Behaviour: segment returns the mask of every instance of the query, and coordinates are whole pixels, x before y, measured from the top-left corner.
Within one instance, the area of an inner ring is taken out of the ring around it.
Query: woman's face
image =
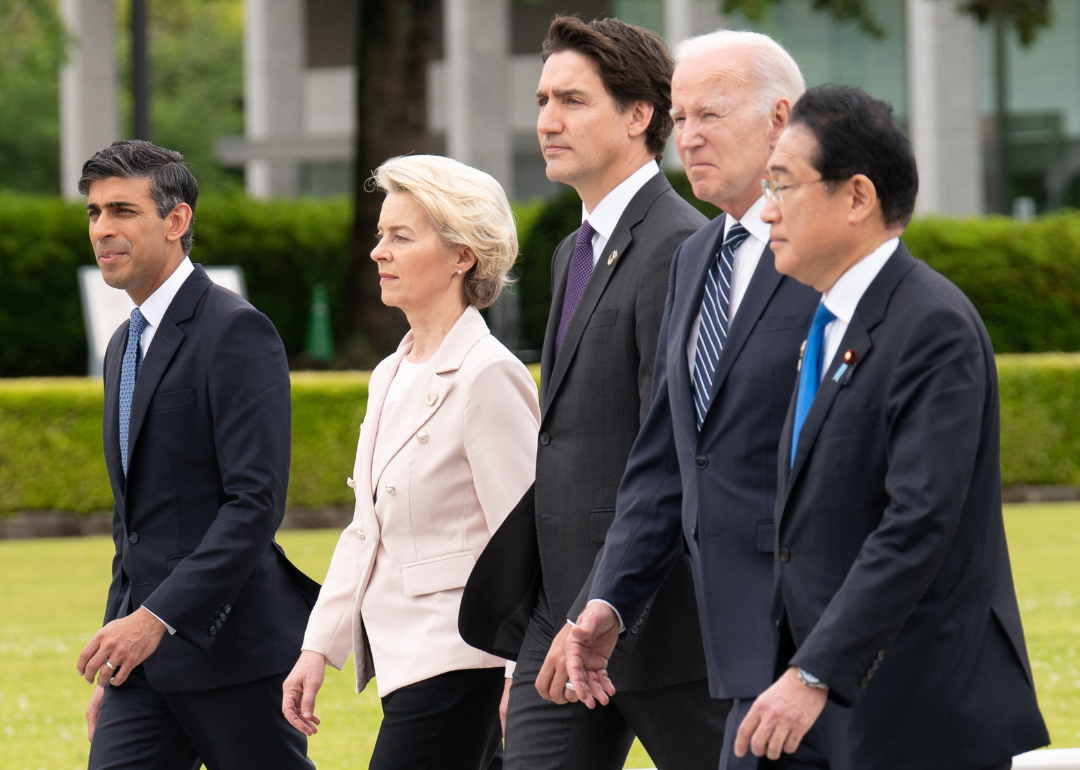
[[[463,304],[462,278],[476,260],[466,248],[449,248],[437,234],[426,212],[409,193],[398,192],[387,194],[382,206],[378,227],[379,242],[370,255],[378,266],[382,301],[388,306],[397,307],[406,312],[433,307],[453,298]]]

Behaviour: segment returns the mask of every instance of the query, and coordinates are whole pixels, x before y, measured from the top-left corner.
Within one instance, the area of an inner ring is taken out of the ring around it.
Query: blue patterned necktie
[[[119,399],[119,416],[120,446],[123,470],[126,477],[128,468],[128,447],[130,416],[132,401],[136,380],[140,370],[143,357],[141,342],[141,336],[147,325],[147,321],[139,309],[135,308],[131,312],[127,344],[122,362]]]
[[[573,313],[584,292],[594,266],[592,240],[595,230],[586,219],[581,226],[576,241],[569,268],[556,344],[556,358],[560,350]]]
[[[730,228],[707,276],[702,306],[696,352],[693,382],[694,400],[698,431],[702,426],[709,407],[711,389],[718,362],[728,335],[731,282],[735,252],[748,237],[750,233],[736,220]]]
[[[821,383],[824,351],[824,330],[836,317],[822,302],[816,311],[808,337],[801,365],[792,439],[790,464],[793,468],[800,433]]]

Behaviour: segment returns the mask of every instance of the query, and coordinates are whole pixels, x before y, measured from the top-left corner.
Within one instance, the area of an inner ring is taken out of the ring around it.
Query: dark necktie
[[[824,331],[826,326],[837,317],[822,302],[816,311],[808,337],[801,364],[792,438],[790,465],[793,466],[801,430],[820,385],[822,373],[824,350]]]
[[[562,308],[556,344],[556,358],[560,350],[573,313],[584,291],[593,270],[593,256],[592,237],[596,232],[587,220],[580,227],[571,259]]]
[[[749,236],[749,232],[737,221],[732,224],[708,273],[702,304],[696,352],[693,385],[697,426],[700,431],[708,410],[713,379],[728,334],[731,281],[735,252]]]
[[[147,321],[139,309],[135,308],[131,311],[127,344],[122,362],[119,399],[119,419],[120,445],[123,470],[126,477],[128,468],[128,447],[130,416],[133,394],[136,381],[142,362],[141,336],[147,325]]]

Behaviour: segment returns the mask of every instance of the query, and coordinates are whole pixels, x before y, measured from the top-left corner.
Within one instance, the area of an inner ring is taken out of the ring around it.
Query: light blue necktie
[[[824,329],[836,317],[822,302],[816,311],[807,340],[801,366],[791,447],[791,466],[793,467],[801,430],[820,385],[822,374],[824,347]]]
[[[136,380],[140,370],[143,357],[141,345],[141,336],[147,325],[147,321],[139,309],[135,308],[131,312],[127,344],[122,364],[119,399],[119,418],[120,446],[123,470],[126,477],[128,468],[128,447],[130,416],[132,401]]]
[[[719,358],[728,334],[731,284],[735,252],[750,234],[739,222],[735,221],[730,228],[717,255],[707,275],[701,310],[701,318],[696,349],[693,385],[697,427],[700,432],[709,406],[711,389]]]

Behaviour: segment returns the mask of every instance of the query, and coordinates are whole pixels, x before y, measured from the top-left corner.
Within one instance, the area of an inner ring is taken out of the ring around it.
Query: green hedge
[[[111,508],[111,495],[101,449],[102,384],[83,378],[0,380],[0,512],[28,510],[58,510],[84,513]],[[1080,484],[1080,354],[1005,355],[998,357],[1002,410],[1002,467],[1004,484]],[[367,402],[367,374],[353,372],[293,373],[293,458],[288,500],[290,506],[313,507],[350,504],[352,491],[344,484],[352,469],[360,425]]]
[[[335,335],[341,340],[345,322],[344,291],[348,261],[348,242],[352,213],[347,200],[256,201],[242,197],[222,198],[206,197],[197,206],[193,261],[211,265],[238,265],[244,269],[250,301],[273,320],[291,356],[303,351],[313,285],[326,283]],[[53,198],[0,194],[0,377],[74,375],[86,373],[87,352],[76,273],[77,266],[94,264],[84,206]]]

